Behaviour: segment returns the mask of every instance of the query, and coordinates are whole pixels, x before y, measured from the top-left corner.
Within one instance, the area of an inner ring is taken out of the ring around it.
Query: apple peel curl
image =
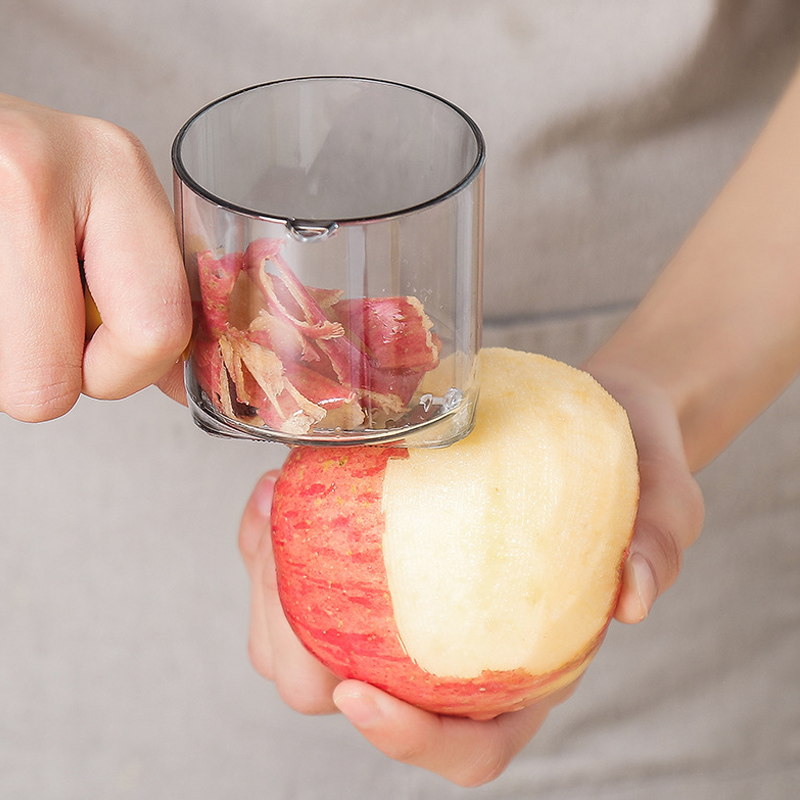
[[[340,290],[304,286],[281,255],[283,239],[261,238],[253,241],[245,251],[218,255],[208,249],[196,255],[201,300],[195,303],[195,331],[191,355],[197,383],[216,408],[228,417],[253,426],[266,426],[286,434],[305,435],[317,428],[353,430],[386,426],[408,413],[424,375],[438,365],[442,345],[420,301],[414,296],[343,298]]]

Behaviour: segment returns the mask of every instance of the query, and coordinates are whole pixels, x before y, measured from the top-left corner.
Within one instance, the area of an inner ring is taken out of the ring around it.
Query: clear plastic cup
[[[222,97],[196,113],[180,130],[173,145],[176,214],[193,301],[195,329],[185,371],[189,402],[195,422],[208,433],[296,444],[348,445],[402,441],[415,446],[442,446],[462,438],[472,427],[479,386],[477,355],[480,347],[484,141],[476,124],[459,108],[427,92],[393,82],[351,77],[308,77],[262,84]]]

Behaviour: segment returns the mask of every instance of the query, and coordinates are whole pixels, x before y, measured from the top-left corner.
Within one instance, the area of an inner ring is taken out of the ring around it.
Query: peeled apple
[[[481,351],[481,391],[474,430],[462,441],[438,450],[394,446],[298,447],[291,451],[277,482],[271,516],[279,595],[288,620],[302,643],[338,677],[363,680],[415,705],[438,713],[487,716],[521,708],[576,679],[597,651],[614,611],[637,507],[639,488],[636,448],[624,410],[589,374],[543,356],[495,347]]]

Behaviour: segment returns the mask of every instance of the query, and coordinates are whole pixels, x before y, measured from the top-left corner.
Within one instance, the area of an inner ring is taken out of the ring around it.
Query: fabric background
[[[700,477],[709,503],[706,532],[688,554],[680,580],[640,627],[614,626],[574,699],[554,713],[543,731],[500,779],[481,790],[461,790],[432,775],[391,762],[372,749],[339,717],[305,718],[284,707],[272,686],[253,673],[246,656],[249,590],[235,542],[240,510],[260,472],[281,463],[283,447],[218,441],[195,430],[185,411],[150,389],[124,402],[83,401],[65,418],[36,426],[0,420],[0,796],[25,800],[144,798],[374,798],[500,798],[632,800],[794,798],[800,785],[800,387],[797,383]],[[104,117],[133,130],[147,146],[165,186],[171,187],[169,147],[180,124],[206,101],[243,86],[298,74],[359,74],[405,81],[436,92],[464,107],[481,125],[488,141],[484,342],[534,350],[578,364],[615,326],[641,295],[749,146],[799,53],[800,12],[789,0],[622,0],[602,4],[587,0],[431,0],[425,2],[230,0],[165,0],[116,5],[95,0],[3,0],[0,12],[0,89],[72,112]]]

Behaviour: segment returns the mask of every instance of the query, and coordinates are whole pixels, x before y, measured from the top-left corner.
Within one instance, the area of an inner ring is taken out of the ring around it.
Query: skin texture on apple
[[[614,610],[638,501],[638,474],[635,448],[624,411],[589,375],[542,356],[503,349],[481,351],[481,391],[475,428],[463,441],[442,449],[390,447],[294,448],[276,484],[272,523],[279,592],[288,620],[304,645],[338,677],[361,679],[427,710],[450,714],[489,715],[521,708],[578,678],[598,649]]]

